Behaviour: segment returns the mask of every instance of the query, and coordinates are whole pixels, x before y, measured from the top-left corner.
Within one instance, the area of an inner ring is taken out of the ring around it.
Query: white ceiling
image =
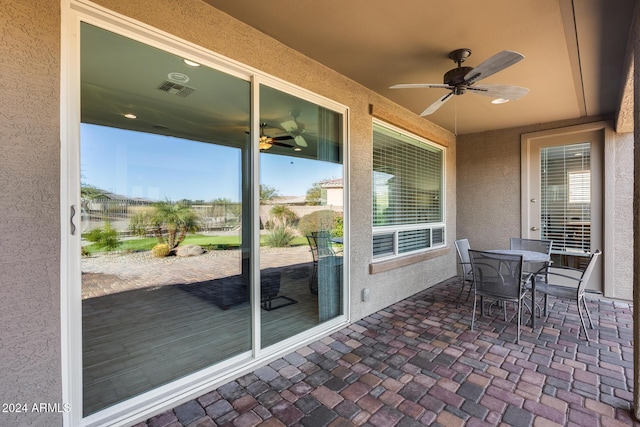
[[[442,83],[443,74],[456,65],[448,57],[449,51],[467,47],[473,51],[465,66],[476,66],[489,57],[505,49],[517,51],[525,56],[524,60],[483,80],[487,84],[504,84],[527,87],[530,92],[519,100],[492,106],[490,98],[470,93],[454,97],[427,119],[458,134],[470,133],[589,116],[614,115],[619,106],[626,73],[625,60],[635,0],[458,0],[454,1],[416,0],[272,0],[266,1],[204,0],[213,6],[418,114],[434,101],[446,93],[446,89],[413,89],[391,90],[389,86],[399,83]]]

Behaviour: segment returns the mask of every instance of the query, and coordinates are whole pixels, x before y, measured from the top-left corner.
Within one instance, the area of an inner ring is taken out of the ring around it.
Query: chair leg
[[[474,328],[474,324],[476,311],[477,303],[477,297],[474,293],[474,297],[472,315],[471,329],[473,332]],[[481,309],[482,307],[482,301],[481,303]]]
[[[593,329],[594,328],[592,320],[588,307],[586,303],[586,299],[584,296],[581,298],[586,312],[588,317],[591,329]]]
[[[588,334],[583,316],[582,309],[582,307],[580,303],[580,298],[578,298],[577,301],[578,312],[583,330],[584,330],[585,335],[588,342],[590,341]]]
[[[545,294],[544,297],[544,316],[547,317],[548,315],[548,294]]]
[[[518,301],[517,312],[517,344],[520,344],[520,337],[521,333],[520,329],[522,310],[522,299],[519,303]]]
[[[317,274],[318,266],[316,262],[314,262],[313,265],[312,271],[309,282],[309,289],[312,294],[318,294],[317,287],[314,286],[316,279],[317,281]]]

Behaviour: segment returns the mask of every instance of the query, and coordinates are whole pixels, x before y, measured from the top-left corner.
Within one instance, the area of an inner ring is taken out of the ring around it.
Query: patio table
[[[523,263],[546,263],[550,261],[550,256],[544,253],[532,251],[513,249],[494,249],[494,250],[485,251],[491,253],[513,255],[521,255],[523,258]],[[531,327],[535,329],[535,312],[536,290],[535,280],[537,273],[537,271],[531,275],[531,299],[532,303]]]

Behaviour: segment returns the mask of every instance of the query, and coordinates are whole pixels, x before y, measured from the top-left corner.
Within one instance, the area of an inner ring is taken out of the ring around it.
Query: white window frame
[[[373,119],[372,128],[376,125],[380,126],[404,136],[442,151],[441,188],[441,222],[427,222],[388,226],[372,226],[372,237],[387,235],[391,237],[392,241],[390,250],[382,254],[374,255],[373,238],[371,249],[373,262],[380,262],[415,254],[436,250],[446,246],[446,235],[447,231],[446,220],[446,147],[410,132],[383,121],[377,119]],[[429,230],[429,245],[430,246],[412,251],[400,252],[399,243],[399,237],[401,232],[420,231],[422,230]],[[434,231],[442,231],[441,238],[434,242]],[[372,203],[372,225],[373,223],[373,209],[374,207]],[[372,196],[375,191],[372,184]],[[373,151],[373,140],[372,142],[372,153]],[[372,168],[372,177],[374,172]]]

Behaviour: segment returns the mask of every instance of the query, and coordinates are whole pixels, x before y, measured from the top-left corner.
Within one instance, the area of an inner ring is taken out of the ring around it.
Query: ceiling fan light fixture
[[[509,102],[509,99],[501,98],[496,98],[491,101],[492,104],[503,104]]]
[[[185,58],[183,61],[186,65],[193,67],[199,67],[200,65],[200,64],[196,62]]]
[[[273,146],[271,138],[268,137],[263,135],[264,136],[260,136],[259,141],[259,149],[260,151],[264,151],[269,149]]]

